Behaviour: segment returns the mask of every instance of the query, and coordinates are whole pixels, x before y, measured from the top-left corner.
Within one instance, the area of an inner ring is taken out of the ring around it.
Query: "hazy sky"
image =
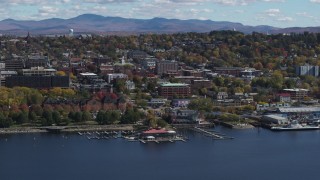
[[[10,18],[20,20],[38,20],[56,17],[65,19],[88,13],[97,14],[105,16],[117,16],[131,18],[149,19],[155,17],[159,17],[185,19],[208,19],[216,21],[226,21],[239,22],[248,25],[270,25],[278,27],[287,27],[298,26],[302,27],[309,26],[320,26],[320,0],[0,0],[0,18],[5,19]]]

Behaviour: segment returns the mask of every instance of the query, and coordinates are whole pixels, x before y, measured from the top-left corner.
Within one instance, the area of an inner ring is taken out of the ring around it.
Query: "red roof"
[[[144,131],[143,134],[160,134],[167,133],[169,132],[163,129],[149,129],[151,130]]]

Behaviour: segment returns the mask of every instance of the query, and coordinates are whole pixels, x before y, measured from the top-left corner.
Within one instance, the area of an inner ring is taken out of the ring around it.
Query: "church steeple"
[[[31,32],[28,32],[27,37],[24,39],[28,42],[26,43],[30,43],[31,38],[30,33]]]

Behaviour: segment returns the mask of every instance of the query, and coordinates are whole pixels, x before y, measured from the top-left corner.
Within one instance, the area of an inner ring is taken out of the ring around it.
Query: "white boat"
[[[271,130],[278,131],[290,131],[307,130],[316,130],[320,129],[320,127],[318,126],[302,125],[298,123],[299,122],[295,120],[293,121],[289,124],[285,126],[277,127],[271,127]]]

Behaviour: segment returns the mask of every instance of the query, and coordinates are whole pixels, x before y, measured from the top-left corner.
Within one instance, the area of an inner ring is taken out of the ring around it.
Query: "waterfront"
[[[115,180],[119,179],[173,179],[182,178],[186,180],[197,179],[312,179],[318,177],[320,140],[320,131],[286,132],[273,132],[268,130],[255,128],[243,130],[239,130],[217,127],[215,130],[236,138],[232,140],[214,140],[194,132],[186,132],[182,134],[189,138],[188,142],[163,143],[159,144],[153,143],[143,144],[139,142],[129,142],[123,139],[91,140],[77,134],[13,134],[0,136],[0,174],[2,180],[21,179],[111,179]]]

